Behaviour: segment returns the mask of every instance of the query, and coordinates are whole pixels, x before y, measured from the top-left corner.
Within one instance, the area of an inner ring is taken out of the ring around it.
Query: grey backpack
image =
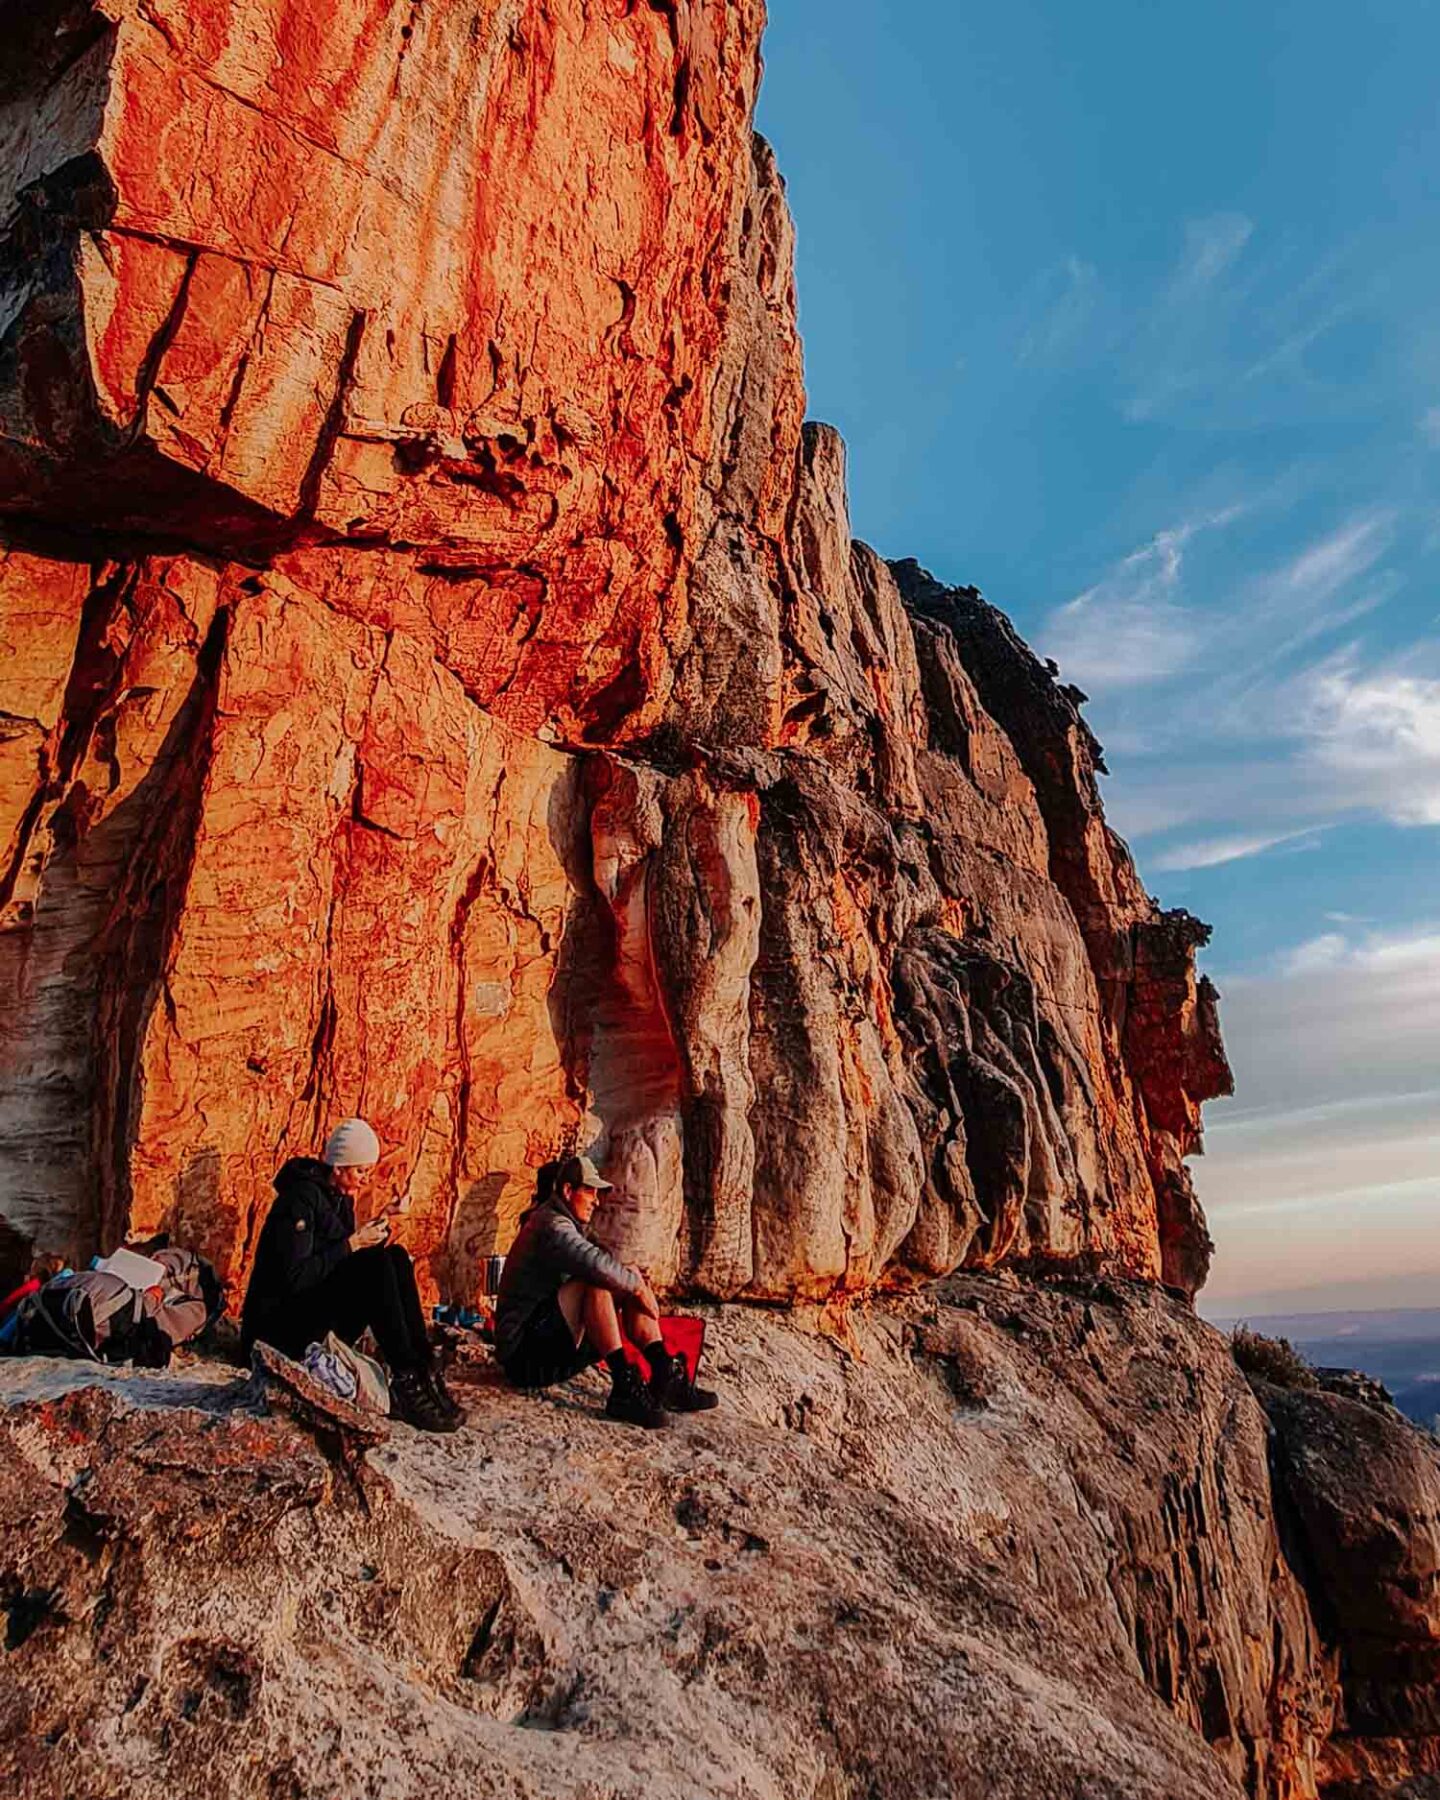
[[[14,1348],[18,1354],[62,1356],[114,1363],[130,1361],[142,1367],[165,1368],[174,1347],[195,1337],[223,1308],[223,1289],[210,1265],[192,1251],[169,1247],[156,1250],[151,1258],[164,1270],[163,1279],[152,1288],[137,1288],[109,1270],[93,1269],[65,1273],[53,1279],[19,1305]]]
[[[162,1366],[168,1359],[168,1347],[162,1360],[153,1339],[160,1334],[149,1318],[145,1294],[114,1274],[98,1270],[86,1270],[59,1275],[21,1304],[17,1348],[23,1354],[58,1355],[110,1362],[134,1360],[148,1366]]]

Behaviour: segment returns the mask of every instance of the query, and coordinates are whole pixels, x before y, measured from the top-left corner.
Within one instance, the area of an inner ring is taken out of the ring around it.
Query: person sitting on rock
[[[434,1364],[410,1255],[402,1246],[390,1243],[390,1220],[385,1214],[356,1229],[355,1202],[380,1159],[380,1142],[364,1119],[350,1117],[334,1128],[319,1160],[303,1156],[287,1161],[274,1179],[276,1196],[261,1232],[242,1313],[242,1341],[247,1357],[257,1339],[298,1360],[331,1330],[351,1345],[369,1328],[389,1369],[393,1415],[425,1432],[455,1431],[464,1417]]]
[[[589,1236],[587,1229],[603,1193],[612,1190],[588,1157],[574,1156],[561,1163],[549,1183],[543,1181],[506,1259],[497,1296],[495,1330],[496,1354],[507,1379],[518,1388],[539,1389],[562,1382],[603,1360],[613,1382],[606,1408],[608,1418],[649,1428],[665,1425],[668,1412],[703,1411],[718,1404],[716,1395],[696,1387],[682,1360],[671,1355],[663,1344],[657,1299],[644,1273],[621,1262]],[[647,1381],[625,1353],[624,1337],[640,1349],[650,1372]]]

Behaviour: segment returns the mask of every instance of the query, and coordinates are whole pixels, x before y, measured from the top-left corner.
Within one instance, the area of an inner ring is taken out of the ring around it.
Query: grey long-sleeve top
[[[567,1281],[579,1279],[629,1299],[640,1298],[641,1279],[590,1238],[566,1203],[558,1197],[528,1212],[506,1259],[496,1303],[496,1350],[502,1363],[517,1345],[528,1321],[538,1308],[550,1302]]]

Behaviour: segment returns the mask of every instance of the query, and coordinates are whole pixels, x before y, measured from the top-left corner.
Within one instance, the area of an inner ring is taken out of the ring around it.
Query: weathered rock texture
[[[850,542],[840,441],[804,418],[788,212],[769,150],[751,136],[762,0],[341,0],[0,0],[0,494],[11,542],[0,570],[0,1205],[9,1260],[168,1227],[241,1279],[275,1166],[347,1111],[369,1115],[387,1146],[383,1185],[412,1196],[405,1234],[434,1286],[464,1293],[479,1255],[504,1246],[539,1163],[576,1142],[598,1151],[619,1183],[607,1230],[664,1281],[721,1296],[800,1297],[1024,1259],[1102,1265],[1195,1288],[1209,1247],[1185,1171],[1203,1100],[1228,1084],[1211,993],[1194,976],[1195,921],[1156,910],[1100,814],[1097,751],[1074,704],[989,607]]]
[[[839,1302],[967,1269],[937,1297],[887,1296],[837,1344],[766,1313],[726,1311],[713,1324],[729,1411],[640,1444],[577,1404],[478,1391],[472,1429],[445,1445],[397,1433],[358,1474],[218,1380],[119,1379],[58,1367],[0,1372],[0,1755],[14,1792],[348,1799],[365,1793],[1035,1800],[1362,1800],[1421,1791],[1440,1761],[1440,1457],[1397,1417],[1339,1393],[1263,1393],[1269,1423],[1217,1337],[1139,1278],[1194,1292],[1210,1247],[1186,1172],[1205,1101],[1230,1083],[1194,918],[1158,910],[1102,816],[1099,751],[1068,689],[979,597],[851,542],[840,440],[805,417],[788,214],[770,151],[751,136],[762,0],[0,0],[0,1230],[0,1266],[167,1228],[242,1281],[275,1166],[352,1110],[373,1119],[426,1283],[463,1296],[555,1153],[592,1148],[618,1183],[603,1228],[662,1284],[722,1297]]]
[[[443,1443],[398,1429],[353,1482],[286,1423],[235,1409],[238,1389],[40,1364],[0,1368],[0,1598],[8,1618],[1,1739],[10,1789],[30,1796],[281,1795],[307,1800],[446,1792],[553,1800],[883,1796],[890,1800],[1311,1800],[1335,1705],[1335,1657],[1321,1642],[1272,1521],[1264,1417],[1218,1336],[1155,1291],[1099,1283],[1075,1294],[967,1277],[937,1296],[889,1302],[851,1323],[844,1343],[758,1309],[729,1309],[713,1321],[711,1356],[728,1408],[651,1437],[606,1425],[594,1376],[557,1403],[463,1380],[471,1425]]]
[[[1256,1385],[1273,1427],[1276,1506],[1295,1566],[1303,1571],[1317,1622],[1339,1652],[1340,1700],[1335,1733],[1323,1761],[1330,1800],[1363,1800],[1395,1790],[1424,1799],[1423,1777],[1440,1772],[1440,1444],[1382,1401],[1350,1397],[1347,1383],[1326,1383],[1336,1391],[1282,1389],[1262,1382]],[[1399,1786],[1408,1776],[1419,1779],[1414,1789]]]
[[[1033,1281],[1002,1270],[856,1308],[712,1308],[708,1368],[726,1404],[654,1435],[606,1423],[597,1375],[541,1398],[506,1389],[481,1354],[452,1377],[470,1418],[454,1439],[423,1438],[399,1426],[357,1462],[287,1392],[273,1415],[240,1372],[198,1362],[160,1376],[42,1360],[0,1362],[0,1775],[27,1797],[332,1800],[458,1792],[516,1800],[793,1800],[1425,1800],[1435,1784],[1440,1455],[1432,1438],[1377,1401],[1246,1383],[1221,1337],[1155,1287],[1106,1278]]]
[[[455,1377],[471,1416],[458,1437],[437,1442],[398,1428],[360,1464],[257,1405],[253,1384],[215,1364],[155,1377],[43,1361],[0,1365],[0,1767],[13,1791],[33,1796],[280,1795],[311,1800],[453,1791],[553,1800],[886,1794],[888,1800],[1422,1800],[1436,1765],[1440,1452],[1394,1410],[1337,1394],[1248,1387],[1219,1336],[1154,1288],[1106,1279],[1037,1283],[967,1275],[858,1312],[717,1310],[709,1362],[726,1395],[725,1410],[648,1437],[606,1424],[595,1376],[552,1399],[513,1394],[480,1362]]]

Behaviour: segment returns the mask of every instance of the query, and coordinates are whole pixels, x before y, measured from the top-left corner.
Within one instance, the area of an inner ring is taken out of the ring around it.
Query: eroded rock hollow
[[[465,1293],[478,1257],[504,1247],[541,1162],[574,1144],[596,1151],[618,1185],[604,1230],[669,1284],[723,1297],[811,1297],[1020,1259],[1097,1264],[1195,1289],[1209,1246],[1183,1161],[1198,1145],[1200,1103],[1228,1086],[1212,994],[1192,965],[1204,928],[1155,906],[1101,814],[1098,749],[1065,689],[983,601],[851,542],[840,440],[805,419],[787,204],[769,149],[752,134],[762,0],[420,0],[409,6],[361,0],[4,0],[0,122],[0,474],[8,547],[0,574],[1,1213],[8,1261],[166,1227],[241,1279],[276,1166],[349,1111],[368,1115],[386,1143],[385,1184],[412,1197],[405,1235],[436,1290]]]

